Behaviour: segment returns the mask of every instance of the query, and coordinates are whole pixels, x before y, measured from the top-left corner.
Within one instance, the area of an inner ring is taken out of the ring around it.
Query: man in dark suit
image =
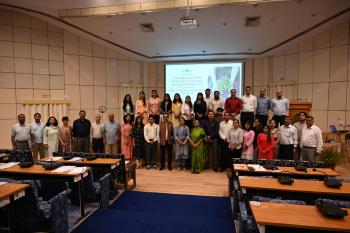
[[[165,153],[167,152],[168,165],[168,169],[172,171],[172,150],[173,146],[172,142],[173,134],[173,123],[169,121],[169,117],[168,113],[163,113],[163,121],[160,122],[159,127],[160,148],[160,161],[161,165],[160,166],[160,170],[163,170],[165,167]]]

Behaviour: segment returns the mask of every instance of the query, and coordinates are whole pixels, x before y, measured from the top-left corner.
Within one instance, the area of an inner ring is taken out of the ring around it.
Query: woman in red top
[[[265,159],[269,160],[273,159],[274,143],[274,138],[269,129],[267,126],[265,126],[262,133],[259,134],[257,140],[259,153],[258,151],[258,159]]]

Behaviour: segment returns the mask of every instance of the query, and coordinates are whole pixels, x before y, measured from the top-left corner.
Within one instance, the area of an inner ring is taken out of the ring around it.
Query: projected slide
[[[192,103],[194,101],[198,92],[202,92],[204,96],[205,88],[210,88],[212,91],[211,95],[213,98],[213,92],[216,90],[220,91],[221,100],[230,97],[230,90],[234,87],[237,91],[237,96],[240,97],[242,81],[242,63],[195,63],[191,64],[166,64],[166,93],[169,93],[172,99],[175,93],[179,93],[184,101],[186,95],[191,96]]]

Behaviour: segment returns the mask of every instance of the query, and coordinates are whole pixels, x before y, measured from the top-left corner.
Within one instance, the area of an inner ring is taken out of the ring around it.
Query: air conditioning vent
[[[154,28],[152,23],[141,23],[140,26],[141,31],[146,33],[153,32],[154,32]]]
[[[246,17],[245,24],[246,27],[254,27],[259,26],[260,22],[260,16],[256,17]]]

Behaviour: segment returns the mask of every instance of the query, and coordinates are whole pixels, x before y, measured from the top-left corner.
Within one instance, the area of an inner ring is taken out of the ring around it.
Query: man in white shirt
[[[19,114],[18,117],[18,123],[13,126],[11,132],[11,139],[12,145],[14,150],[19,150],[23,151],[26,150],[30,150],[29,143],[30,137],[31,139],[30,130],[30,125],[25,124],[25,115],[23,114]]]
[[[104,153],[104,145],[103,132],[104,126],[102,122],[101,124],[101,116],[100,114],[96,114],[95,118],[95,122],[92,123],[90,131],[90,139],[92,144],[93,152],[96,153]]]
[[[296,153],[293,155],[295,155],[294,160],[300,160],[301,158],[301,152],[300,143],[302,136],[302,131],[305,126],[306,128],[306,118],[307,114],[304,112],[300,112],[298,115],[299,121],[294,124],[293,126],[297,129],[298,139],[298,145],[296,149]]]
[[[146,141],[145,147],[146,151],[146,168],[149,169],[152,167],[155,169],[157,168],[156,163],[157,146],[157,142],[159,142],[159,127],[158,125],[154,123],[154,119],[152,115],[150,115],[148,121],[149,119],[149,123],[144,126],[144,137]]]
[[[297,129],[292,125],[291,124],[291,120],[289,116],[285,116],[285,124],[280,127],[280,140],[279,151],[278,156],[279,154],[279,159],[292,160],[294,156],[293,156],[296,151],[297,143],[298,145],[298,140]]]
[[[285,116],[289,114],[289,100],[283,97],[283,93],[281,90],[277,90],[276,93],[276,98],[273,98],[271,101],[271,110],[273,113],[273,119],[275,120],[276,126],[277,127],[279,127],[285,123]]]
[[[243,129],[245,126],[246,121],[249,121],[251,125],[254,125],[254,113],[257,107],[257,100],[255,96],[251,94],[251,87],[249,86],[248,85],[245,89],[245,95],[242,96],[241,99],[243,103],[243,107],[241,113],[241,124]]]
[[[220,108],[224,109],[225,105],[225,104],[224,100],[220,99],[220,92],[218,91],[214,91],[214,99],[212,101],[212,109],[214,112],[215,115],[217,113],[217,109]]]
[[[36,161],[44,157],[44,153],[43,136],[43,131],[45,127],[45,124],[41,122],[41,115],[40,113],[36,113],[35,112],[34,117],[35,122],[31,124],[30,128],[31,133],[31,137],[33,153],[33,157],[34,161]]]
[[[303,128],[302,132],[302,136],[300,146],[301,144],[301,150],[302,160],[312,161],[316,161],[316,155],[321,153],[323,145],[322,132],[320,128],[314,125],[313,126],[314,120],[313,116],[308,116],[306,119],[306,127]]]
[[[210,97],[211,91],[209,88],[205,90],[205,95],[204,100],[206,103],[206,111],[205,116],[207,116],[209,110],[212,110],[213,106],[212,103],[213,99]]]
[[[119,123],[114,119],[114,113],[109,113],[109,117],[108,115],[109,120],[104,124],[103,129],[104,135],[104,139],[106,143],[106,153],[115,154],[113,153],[118,153],[118,146],[120,142],[121,134],[121,127]]]
[[[219,127],[219,150],[218,152],[219,160],[221,164],[221,168],[223,169],[228,168],[229,164],[228,159],[229,161],[230,155],[228,148],[227,136],[229,131],[233,126],[233,122],[234,121],[230,120],[230,115],[228,112],[224,112],[223,117],[223,121],[220,122]]]

